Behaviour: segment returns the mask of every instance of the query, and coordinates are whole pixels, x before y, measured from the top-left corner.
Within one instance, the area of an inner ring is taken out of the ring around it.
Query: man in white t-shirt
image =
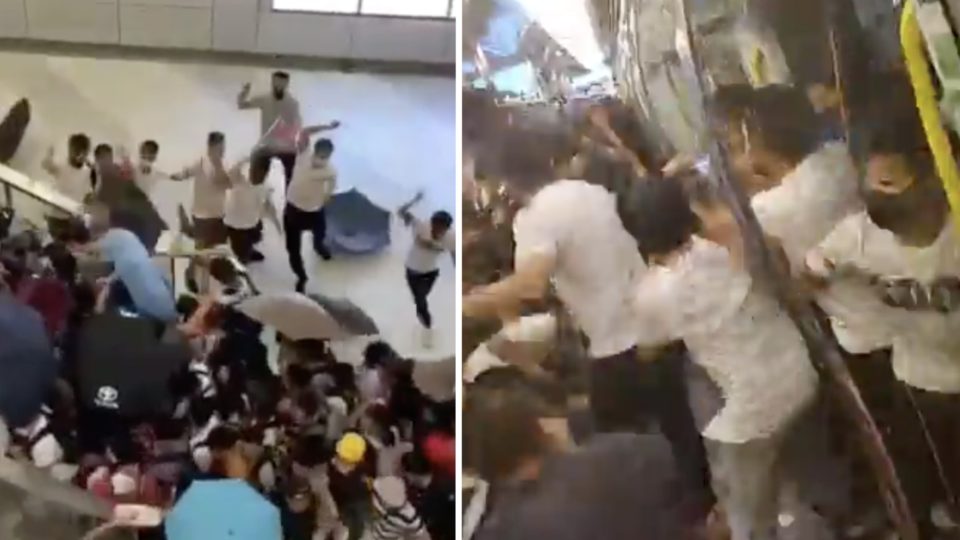
[[[329,161],[334,151],[334,143],[327,138],[319,139],[311,148],[309,138],[312,133],[338,128],[340,122],[334,122],[328,125],[307,129],[302,132],[298,144],[300,152],[297,157],[292,179],[287,190],[287,199],[283,217],[283,227],[290,266],[297,278],[296,288],[297,292],[303,292],[307,281],[307,276],[302,257],[301,248],[302,235],[306,232],[313,232],[313,247],[316,254],[326,261],[333,257],[325,245],[326,223],[324,207],[336,189],[337,171]]]
[[[870,377],[870,385],[884,396],[901,395],[913,405],[907,414],[890,414],[886,407],[875,407],[879,422],[889,425],[891,454],[901,476],[911,480],[905,486],[923,535],[931,525],[930,516],[950,507],[952,495],[940,487],[960,485],[960,466],[955,458],[960,437],[960,324],[956,299],[960,284],[960,240],[950,214],[950,208],[925,141],[922,126],[910,101],[892,103],[886,101],[881,122],[866,133],[867,157],[864,167],[866,211],[846,218],[815,252],[824,268],[826,286],[818,291],[817,302],[829,315],[840,344],[850,353],[862,354],[891,349],[892,370],[883,367],[884,378]],[[873,367],[852,362],[856,374]],[[917,428],[917,412],[923,417],[922,430]],[[957,508],[946,512],[957,521]],[[858,362],[877,362],[875,356]],[[930,445],[941,462],[933,460]]]
[[[51,147],[41,166],[53,177],[56,187],[64,194],[79,203],[83,203],[93,191],[93,184],[91,178],[91,168],[88,162],[88,158],[91,150],[91,142],[88,136],[82,133],[71,135],[68,140],[68,151],[65,159],[62,163],[55,160],[55,150]]]
[[[194,181],[192,212],[195,245],[199,249],[207,249],[227,242],[227,231],[224,222],[227,190],[230,186],[229,174],[224,165],[225,145],[225,135],[220,132],[212,132],[208,135],[206,155],[194,164],[187,167],[181,172],[172,176],[173,180],[181,181],[192,178]]]
[[[226,206],[224,221],[226,225],[230,247],[239,261],[245,263],[264,261],[264,255],[255,248],[262,239],[262,219],[265,214],[275,225],[278,230],[282,232],[277,211],[272,201],[273,190],[265,182],[255,184],[241,172],[243,161],[230,170],[231,186],[227,193]]]
[[[441,254],[448,253],[455,259],[456,253],[456,236],[452,226],[453,218],[448,212],[442,211],[435,212],[427,223],[418,219],[410,212],[410,208],[424,198],[422,191],[412,200],[400,208],[398,212],[405,224],[410,227],[414,235],[413,242],[406,260],[406,279],[415,302],[417,317],[424,330],[423,342],[426,347],[432,346],[432,317],[429,310],[428,297],[439,274],[438,262]]]
[[[125,177],[134,182],[143,193],[149,196],[160,179],[165,178],[163,174],[156,170],[155,166],[159,153],[159,144],[153,140],[146,140],[141,143],[138,150],[138,158],[135,164],[124,149],[120,149],[121,159],[120,165]]]

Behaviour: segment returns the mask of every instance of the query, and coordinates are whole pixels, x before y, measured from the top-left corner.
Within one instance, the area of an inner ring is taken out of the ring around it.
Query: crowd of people
[[[872,483],[861,441],[839,411],[836,392],[774,288],[756,273],[754,254],[737,222],[729,194],[711,177],[709,158],[656,153],[637,114],[620,102],[599,103],[584,116],[569,116],[549,130],[525,123],[522,111],[502,112],[474,96],[464,103],[485,113],[465,118],[465,146],[475,159],[466,181],[490,220],[512,224],[513,259],[495,273],[496,282],[466,284],[462,308],[466,321],[504,321],[503,330],[475,346],[465,363],[464,465],[483,489],[464,521],[475,538],[585,538],[603,530],[607,538],[731,538],[735,540],[861,537],[887,534],[879,489]],[[905,73],[878,73],[845,127],[840,98],[818,111],[804,87],[721,85],[709,100],[715,136],[727,154],[732,180],[741,187],[762,229],[771,261],[788,279],[788,301],[813,305],[824,330],[841,350],[869,411],[879,426],[923,539],[952,537],[960,517],[954,495],[960,486],[956,407],[959,375],[955,290],[960,276],[960,244]],[[558,360],[562,346],[579,358],[577,370]],[[856,134],[856,146],[842,139],[850,125]],[[550,298],[560,307],[543,312]]]
[[[264,135],[248,158],[230,167],[224,165],[225,135],[211,132],[204,157],[177,174],[165,175],[155,167],[160,145],[151,140],[140,144],[138,162],[100,143],[88,163],[91,141],[82,133],[69,137],[67,159],[58,162],[52,150],[43,163],[59,190],[84,204],[85,216],[51,216],[45,228],[27,224],[7,209],[0,216],[0,358],[23,367],[19,382],[11,370],[0,392],[0,419],[13,438],[7,453],[113,503],[138,503],[169,511],[197,480],[243,479],[279,508],[285,540],[454,538],[455,412],[453,399],[428,396],[414,381],[414,362],[403,358],[382,340],[367,344],[361,366],[337,358],[328,339],[293,339],[276,328],[277,350],[267,345],[271,327],[245,313],[240,304],[261,294],[244,267],[265,259],[257,249],[265,216],[284,234],[298,293],[304,293],[307,277],[300,251],[303,232],[312,232],[314,249],[323,260],[331,257],[324,244],[324,206],[336,189],[336,173],[329,161],[335,147],[329,138],[310,143],[311,134],[337,128],[338,123],[301,128],[299,104],[287,91],[288,74],[277,72],[271,94],[250,99],[248,85],[237,99],[241,109],[260,109]],[[149,199],[154,185],[161,179],[193,180],[193,206],[181,225],[201,250],[229,243],[230,250],[193,257],[189,277],[208,276],[203,286],[192,278],[191,291],[178,297],[154,257],[158,216]],[[426,330],[432,325],[427,298],[437,274],[437,258],[453,249],[452,216],[440,211],[424,222],[409,212],[420,196],[398,212],[416,234],[406,265],[417,316]],[[282,161],[287,187],[283,217],[276,216],[265,180],[273,157]],[[139,531],[141,538],[164,538],[163,527]]]

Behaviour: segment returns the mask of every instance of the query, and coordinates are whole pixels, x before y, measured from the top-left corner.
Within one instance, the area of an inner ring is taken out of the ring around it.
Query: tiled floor
[[[27,137],[11,166],[33,176],[43,175],[39,162],[51,144],[62,154],[68,134],[85,131],[94,141],[135,148],[140,140],[154,137],[161,145],[159,167],[168,172],[176,171],[202,154],[206,133],[214,129],[227,133],[229,157],[237,158],[249,151],[256,139],[259,122],[256,113],[236,110],[235,97],[244,82],[253,82],[255,92],[268,89],[270,69],[136,60],[99,59],[0,52],[0,108],[5,109],[21,96],[32,100],[33,118]],[[292,92],[299,98],[306,124],[338,119],[344,126],[332,136],[338,148],[333,161],[339,169],[341,189],[358,188],[379,205],[392,210],[423,189],[428,197],[417,209],[424,216],[438,209],[454,210],[456,201],[455,82],[451,79],[395,75],[292,71]],[[381,256],[324,263],[305,253],[308,269],[312,269],[309,289],[329,295],[350,298],[376,320],[385,338],[403,354],[422,359],[452,356],[455,342],[455,269],[446,259],[430,301],[435,317],[435,344],[429,351],[421,347],[413,303],[405,284],[403,262],[411,236],[394,220],[393,246]],[[276,232],[268,225],[264,249],[269,260],[250,269],[260,287],[266,291],[292,288],[294,279],[287,266],[283,244]],[[160,184],[153,197],[170,224],[175,224],[176,205],[190,203],[190,185],[171,183]],[[278,162],[269,177],[280,203],[283,182]]]

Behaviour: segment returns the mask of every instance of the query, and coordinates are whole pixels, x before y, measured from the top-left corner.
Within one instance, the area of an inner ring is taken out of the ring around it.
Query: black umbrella
[[[172,404],[169,381],[174,374],[191,359],[191,351],[186,341],[160,340],[155,322],[146,318],[130,317],[117,313],[105,313],[92,318],[81,329],[77,356],[80,399],[85,406],[112,412],[122,417],[138,417],[166,412]]]
[[[19,427],[33,420],[53,386],[59,368],[42,319],[38,313],[4,293],[0,293],[0,414],[12,427]]]
[[[0,163],[6,163],[14,156],[22,141],[31,118],[31,111],[29,102],[25,99],[21,99],[11,108],[0,124]]]
[[[325,207],[327,226],[326,243],[332,252],[353,255],[371,254],[386,248],[390,243],[390,213],[376,205],[361,193],[355,190],[334,195]]]

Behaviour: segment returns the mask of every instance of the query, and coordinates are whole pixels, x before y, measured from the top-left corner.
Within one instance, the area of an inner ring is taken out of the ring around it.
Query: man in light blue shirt
[[[125,229],[111,228],[96,242],[104,259],[112,263],[114,267],[114,277],[122,282],[128,290],[135,306],[141,314],[167,323],[178,319],[172,290],[157,264],[151,259],[149,253],[136,235]]]

